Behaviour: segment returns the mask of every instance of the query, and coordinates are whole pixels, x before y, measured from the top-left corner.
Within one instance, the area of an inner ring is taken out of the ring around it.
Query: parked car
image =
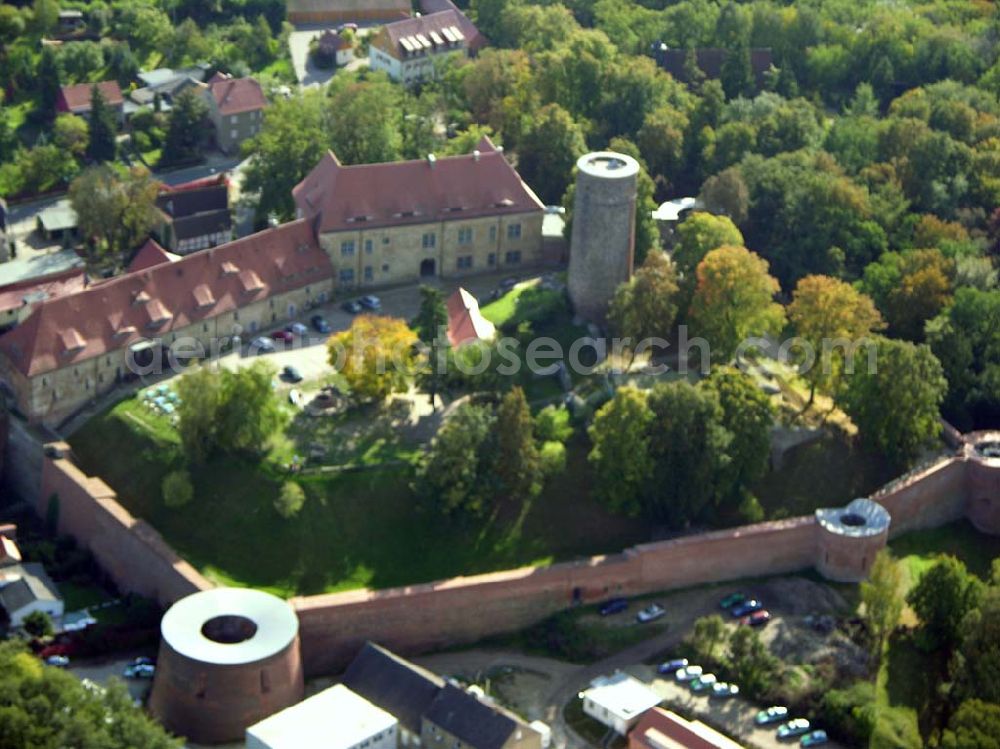
[[[155,666],[148,664],[130,664],[123,670],[123,677],[129,679],[152,679],[155,674]]]
[[[741,618],[763,609],[763,605],[758,599],[750,599],[745,602],[735,607],[731,611],[731,613],[734,618]]]
[[[689,664],[688,659],[684,658],[676,659],[660,664],[657,669],[659,674],[671,674],[682,668],[686,668]]]
[[[744,625],[758,627],[766,625],[771,617],[770,613],[766,610],[760,610],[742,618],[741,617],[740,623]]]
[[[560,205],[546,205],[545,208],[545,213],[548,215],[565,215],[566,211],[565,207]]]
[[[703,667],[696,665],[691,665],[678,669],[675,673],[675,679],[680,682],[685,682],[690,681],[699,677],[703,674]]]
[[[361,312],[363,308],[357,301],[353,300],[348,300],[341,305],[341,309],[350,314],[356,314]]]
[[[353,22],[349,22],[341,24],[337,27],[337,32],[342,32],[348,30],[356,33],[359,28],[358,24]]]
[[[693,680],[689,683],[689,687],[693,692],[698,693],[712,689],[717,682],[717,677],[713,674],[705,674]]]
[[[302,374],[293,366],[284,366],[281,377],[290,383],[297,383],[303,380]]]
[[[811,747],[821,745],[827,743],[828,739],[827,733],[823,730],[815,730],[806,735],[801,738],[800,743],[801,747]]]
[[[308,333],[308,327],[300,322],[293,322],[286,326],[286,330],[294,335],[301,337]]]
[[[660,605],[654,603],[641,610],[637,615],[636,618],[639,623],[646,623],[654,621],[664,616],[666,613],[665,609]]]
[[[61,668],[65,668],[69,666],[70,660],[68,656],[62,655],[52,655],[45,658],[45,663],[50,666]]]
[[[720,602],[720,607],[727,610],[744,603],[746,600],[746,596],[741,593],[733,593],[723,598]]]
[[[797,718],[782,724],[777,730],[777,735],[779,739],[783,739],[792,738],[803,735],[809,732],[810,728],[810,723],[808,719],[801,718]]]
[[[286,330],[278,330],[271,333],[270,336],[273,340],[281,341],[285,343],[290,343],[294,341],[294,337],[292,333]]]
[[[778,722],[785,719],[788,714],[788,708],[783,706],[771,706],[764,710],[759,711],[755,718],[755,723],[759,725],[765,725]]]
[[[268,353],[273,352],[277,349],[272,341],[265,337],[261,336],[252,340],[249,346],[251,349],[255,350],[259,353]]]
[[[327,321],[321,315],[315,315],[309,320],[312,326],[318,333],[328,333],[332,331]]]
[[[146,665],[149,666],[155,666],[156,662],[154,658],[148,657],[137,657],[130,661],[129,665],[138,666]]]
[[[713,697],[722,698],[734,697],[738,695],[740,690],[737,685],[726,682],[718,682],[713,685],[711,693]]]
[[[602,603],[599,609],[600,616],[608,616],[623,612],[628,608],[628,603],[627,599],[621,598],[614,598]]]
[[[500,288],[504,294],[510,291],[516,286],[518,282],[516,278],[508,278],[503,280],[500,284]]]
[[[358,301],[363,308],[373,311],[377,311],[381,309],[381,302],[379,298],[375,296],[369,295],[361,297]]]

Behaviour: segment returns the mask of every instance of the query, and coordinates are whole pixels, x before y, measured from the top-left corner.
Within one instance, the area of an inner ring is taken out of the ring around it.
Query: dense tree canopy
[[[844,408],[858,427],[862,438],[898,465],[904,466],[940,433],[940,409],[947,387],[940,362],[927,346],[877,337],[873,357],[865,354],[873,353],[867,347],[855,358],[853,374],[849,375],[843,401]]]
[[[736,353],[739,346],[751,337],[778,333],[784,325],[784,309],[773,300],[779,289],[778,281],[768,274],[768,262],[743,247],[723,246],[708,253],[696,269],[697,283],[688,316],[695,331],[710,343],[712,360],[727,361]]]
[[[4,675],[0,683],[0,702],[4,719],[0,720],[0,745],[13,749],[55,749],[68,746],[126,749],[137,747],[148,749],[178,749],[182,743],[171,738],[141,710],[133,706],[131,697],[120,682],[106,688],[88,689],[73,675],[45,665],[35,656],[27,652],[17,640],[9,640],[0,644],[0,671]]]

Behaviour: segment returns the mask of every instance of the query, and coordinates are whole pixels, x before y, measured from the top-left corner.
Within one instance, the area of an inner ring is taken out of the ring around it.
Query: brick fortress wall
[[[518,630],[579,602],[595,602],[614,595],[628,596],[715,582],[791,572],[814,567],[822,550],[815,516],[803,516],[630,547],[622,553],[537,568],[526,568],[384,590],[362,590],[292,599],[299,618],[304,668],[308,676],[332,673],[343,667],[368,638],[405,654],[450,645],[473,642],[487,636]],[[44,516],[49,496],[59,495],[59,528],[87,546],[120,588],[152,597],[164,605],[212,585],[176,554],[148,524],[131,516],[117,501],[113,491],[98,479],[88,477],[74,465],[64,442],[49,446],[44,462],[38,510]],[[892,515],[890,535],[941,525],[966,515],[974,501],[980,528],[1000,527],[1000,518],[985,517],[984,498],[993,499],[991,507],[1000,508],[1000,477],[1000,460],[979,461],[967,450],[897,480],[874,496]]]
[[[98,478],[88,477],[72,461],[67,443],[52,443],[47,445],[42,467],[41,490],[36,502],[36,512],[45,518],[51,497],[58,497],[58,532],[71,536],[91,551],[101,567],[115,582],[120,591],[135,593],[158,601],[159,605],[166,606],[185,596],[213,586],[171,548],[154,528],[144,521],[136,519],[118,503],[116,493]]]

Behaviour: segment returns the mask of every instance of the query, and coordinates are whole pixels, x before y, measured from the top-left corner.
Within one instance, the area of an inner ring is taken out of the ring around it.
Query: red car
[[[290,343],[294,341],[294,335],[290,331],[284,330],[278,330],[271,333],[271,338],[275,340],[279,340],[286,343]]]
[[[742,618],[739,622],[743,625],[754,626],[754,627],[763,626],[770,620],[771,616],[767,610],[760,610]]]

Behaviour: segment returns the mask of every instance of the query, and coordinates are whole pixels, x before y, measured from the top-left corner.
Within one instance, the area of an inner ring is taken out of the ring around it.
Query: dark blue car
[[[601,616],[607,616],[620,613],[624,611],[628,608],[628,603],[627,599],[621,598],[614,598],[616,599],[611,599],[600,605],[599,612]]]
[[[740,618],[748,615],[763,609],[763,605],[759,600],[751,598],[741,605],[734,607],[731,611],[732,616],[735,618]]]

